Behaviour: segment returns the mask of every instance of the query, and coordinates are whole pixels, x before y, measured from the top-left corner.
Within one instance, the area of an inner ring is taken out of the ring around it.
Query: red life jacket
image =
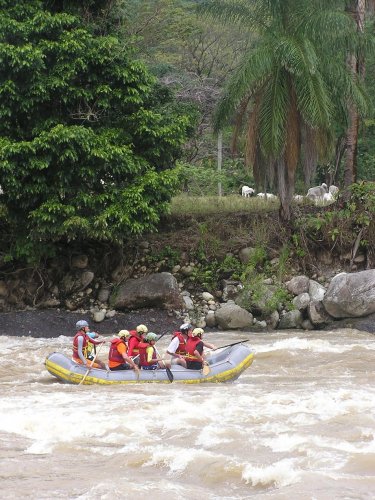
[[[179,345],[176,351],[176,354],[179,354],[184,355],[186,352],[186,341],[183,335],[180,331],[174,332],[172,339],[172,340],[176,337],[178,337],[179,341]]]
[[[121,343],[122,343],[126,346],[125,342],[121,339],[120,338],[116,338],[112,340],[111,339],[111,343],[109,351],[109,361],[121,363],[125,362],[122,356],[117,349],[117,346]]]
[[[186,343],[185,349],[186,351],[185,355],[185,359],[189,361],[201,361],[195,356],[194,351],[196,350],[196,346],[201,342],[202,342],[201,338],[197,337],[189,337]]]
[[[73,339],[73,359],[80,360],[80,358],[78,354],[78,337],[81,336],[83,337],[83,341],[82,352],[85,358],[88,354],[87,349],[90,342],[90,338],[86,333],[81,330],[76,333],[76,334]]]
[[[135,331],[137,330],[132,330],[128,333],[130,333],[130,337],[128,341],[128,355],[131,356],[135,356],[139,354],[139,344],[142,340],[141,336]]]
[[[140,342],[138,346],[139,347],[140,361],[140,366],[150,366],[156,364],[152,362],[148,362],[147,357],[147,351],[146,353],[147,348],[151,346],[152,347],[150,343],[142,342]],[[157,357],[156,353],[155,348],[153,348],[153,352],[152,359],[156,359]]]

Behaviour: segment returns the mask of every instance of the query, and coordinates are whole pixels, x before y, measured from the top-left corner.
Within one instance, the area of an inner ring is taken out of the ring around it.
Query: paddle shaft
[[[91,363],[83,378],[78,385],[82,385],[90,371],[93,366],[98,355],[102,346],[103,346],[104,343],[105,342],[101,343],[97,350],[93,359],[91,362]]]
[[[164,361],[161,357],[158,351],[155,346],[155,345],[153,346],[157,355],[161,360],[166,370],[166,371],[168,378],[171,383],[174,381],[174,377],[172,372],[169,367],[167,367]]]
[[[241,343],[248,342],[250,341],[250,339],[246,339],[244,340],[243,340],[233,343],[218,347],[214,349],[211,350],[215,351],[216,351],[216,350],[224,348],[233,346]]]

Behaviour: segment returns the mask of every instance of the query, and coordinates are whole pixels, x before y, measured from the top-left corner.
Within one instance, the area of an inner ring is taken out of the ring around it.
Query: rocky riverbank
[[[163,231],[146,239],[135,240],[125,247],[92,246],[88,243],[78,247],[73,244],[61,248],[59,255],[46,261],[39,267],[17,267],[14,263],[0,262],[0,334],[43,336],[73,335],[76,320],[83,317],[91,321],[101,333],[113,333],[121,328],[132,328],[143,322],[158,333],[172,331],[185,321],[190,321],[193,325],[214,330],[231,330],[268,331],[276,329],[328,329],[345,320],[350,327],[372,331],[374,327],[371,318],[375,310],[375,269],[368,269],[369,259],[357,242],[350,253],[347,246],[335,245],[335,253],[321,244],[304,250],[287,245],[282,227],[278,226],[274,214],[259,215],[257,222],[240,214],[227,220],[193,221],[163,226]],[[254,236],[260,233],[260,221],[271,230],[262,244]]]

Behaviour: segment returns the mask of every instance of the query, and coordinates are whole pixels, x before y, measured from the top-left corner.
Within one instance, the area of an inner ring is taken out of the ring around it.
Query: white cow
[[[299,194],[295,194],[293,197],[293,200],[298,204],[302,204],[304,201],[304,196]]]
[[[329,193],[332,194],[332,195],[334,198],[338,196],[339,190],[339,188],[338,187],[334,185],[330,185],[329,189]]]
[[[257,194],[258,197],[268,200],[276,200],[277,198],[277,196],[271,193],[262,193],[262,192]]]
[[[328,188],[326,184],[322,182],[321,186],[316,186],[309,189],[306,196],[314,201],[318,198],[323,199],[324,194],[328,192]]]
[[[242,196],[245,197],[250,197],[254,195],[255,191],[254,189],[246,185],[242,187],[241,192]]]

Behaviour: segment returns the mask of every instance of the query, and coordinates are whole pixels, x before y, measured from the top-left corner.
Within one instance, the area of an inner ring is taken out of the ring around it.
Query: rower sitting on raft
[[[179,331],[174,332],[172,339],[170,343],[167,348],[167,354],[171,355],[171,361],[167,363],[169,367],[174,364],[178,364],[186,368],[186,344],[189,337],[191,337],[193,329],[192,325],[188,323],[183,323],[180,327]],[[202,340],[204,347],[211,349],[215,349],[215,345]]]
[[[76,324],[76,328],[77,332],[73,339],[73,354],[72,359],[77,363],[82,364],[91,368],[99,368],[106,369],[105,363],[99,360],[94,358],[91,353],[92,345],[95,346],[103,344],[106,340],[97,340],[89,336],[88,334],[90,330],[88,322],[84,320],[79,320]],[[95,359],[95,362],[92,361]]]
[[[160,368],[164,368],[164,366],[161,358],[159,358],[155,347],[155,343],[158,338],[156,334],[152,332],[148,332],[145,336],[143,341],[138,344],[139,351],[140,357],[139,364],[143,370],[154,370]]]
[[[108,366],[111,371],[122,370],[128,370],[133,369],[137,372],[140,371],[138,367],[131,357],[127,356],[127,345],[126,341],[130,336],[130,332],[127,330],[120,330],[118,333],[116,338],[112,339],[110,347],[109,352]]]
[[[143,340],[143,336],[148,333],[148,329],[145,325],[141,324],[136,327],[136,330],[130,330],[130,336],[128,342],[128,346],[127,355],[132,358],[136,358],[139,354],[139,344],[144,341]]]
[[[192,332],[186,343],[185,349],[186,351],[185,358],[186,362],[186,366],[188,369],[199,370],[203,369],[203,364],[208,364],[206,363],[203,351],[204,349],[204,344],[202,340],[202,336],[205,331],[201,328],[195,328]]]

